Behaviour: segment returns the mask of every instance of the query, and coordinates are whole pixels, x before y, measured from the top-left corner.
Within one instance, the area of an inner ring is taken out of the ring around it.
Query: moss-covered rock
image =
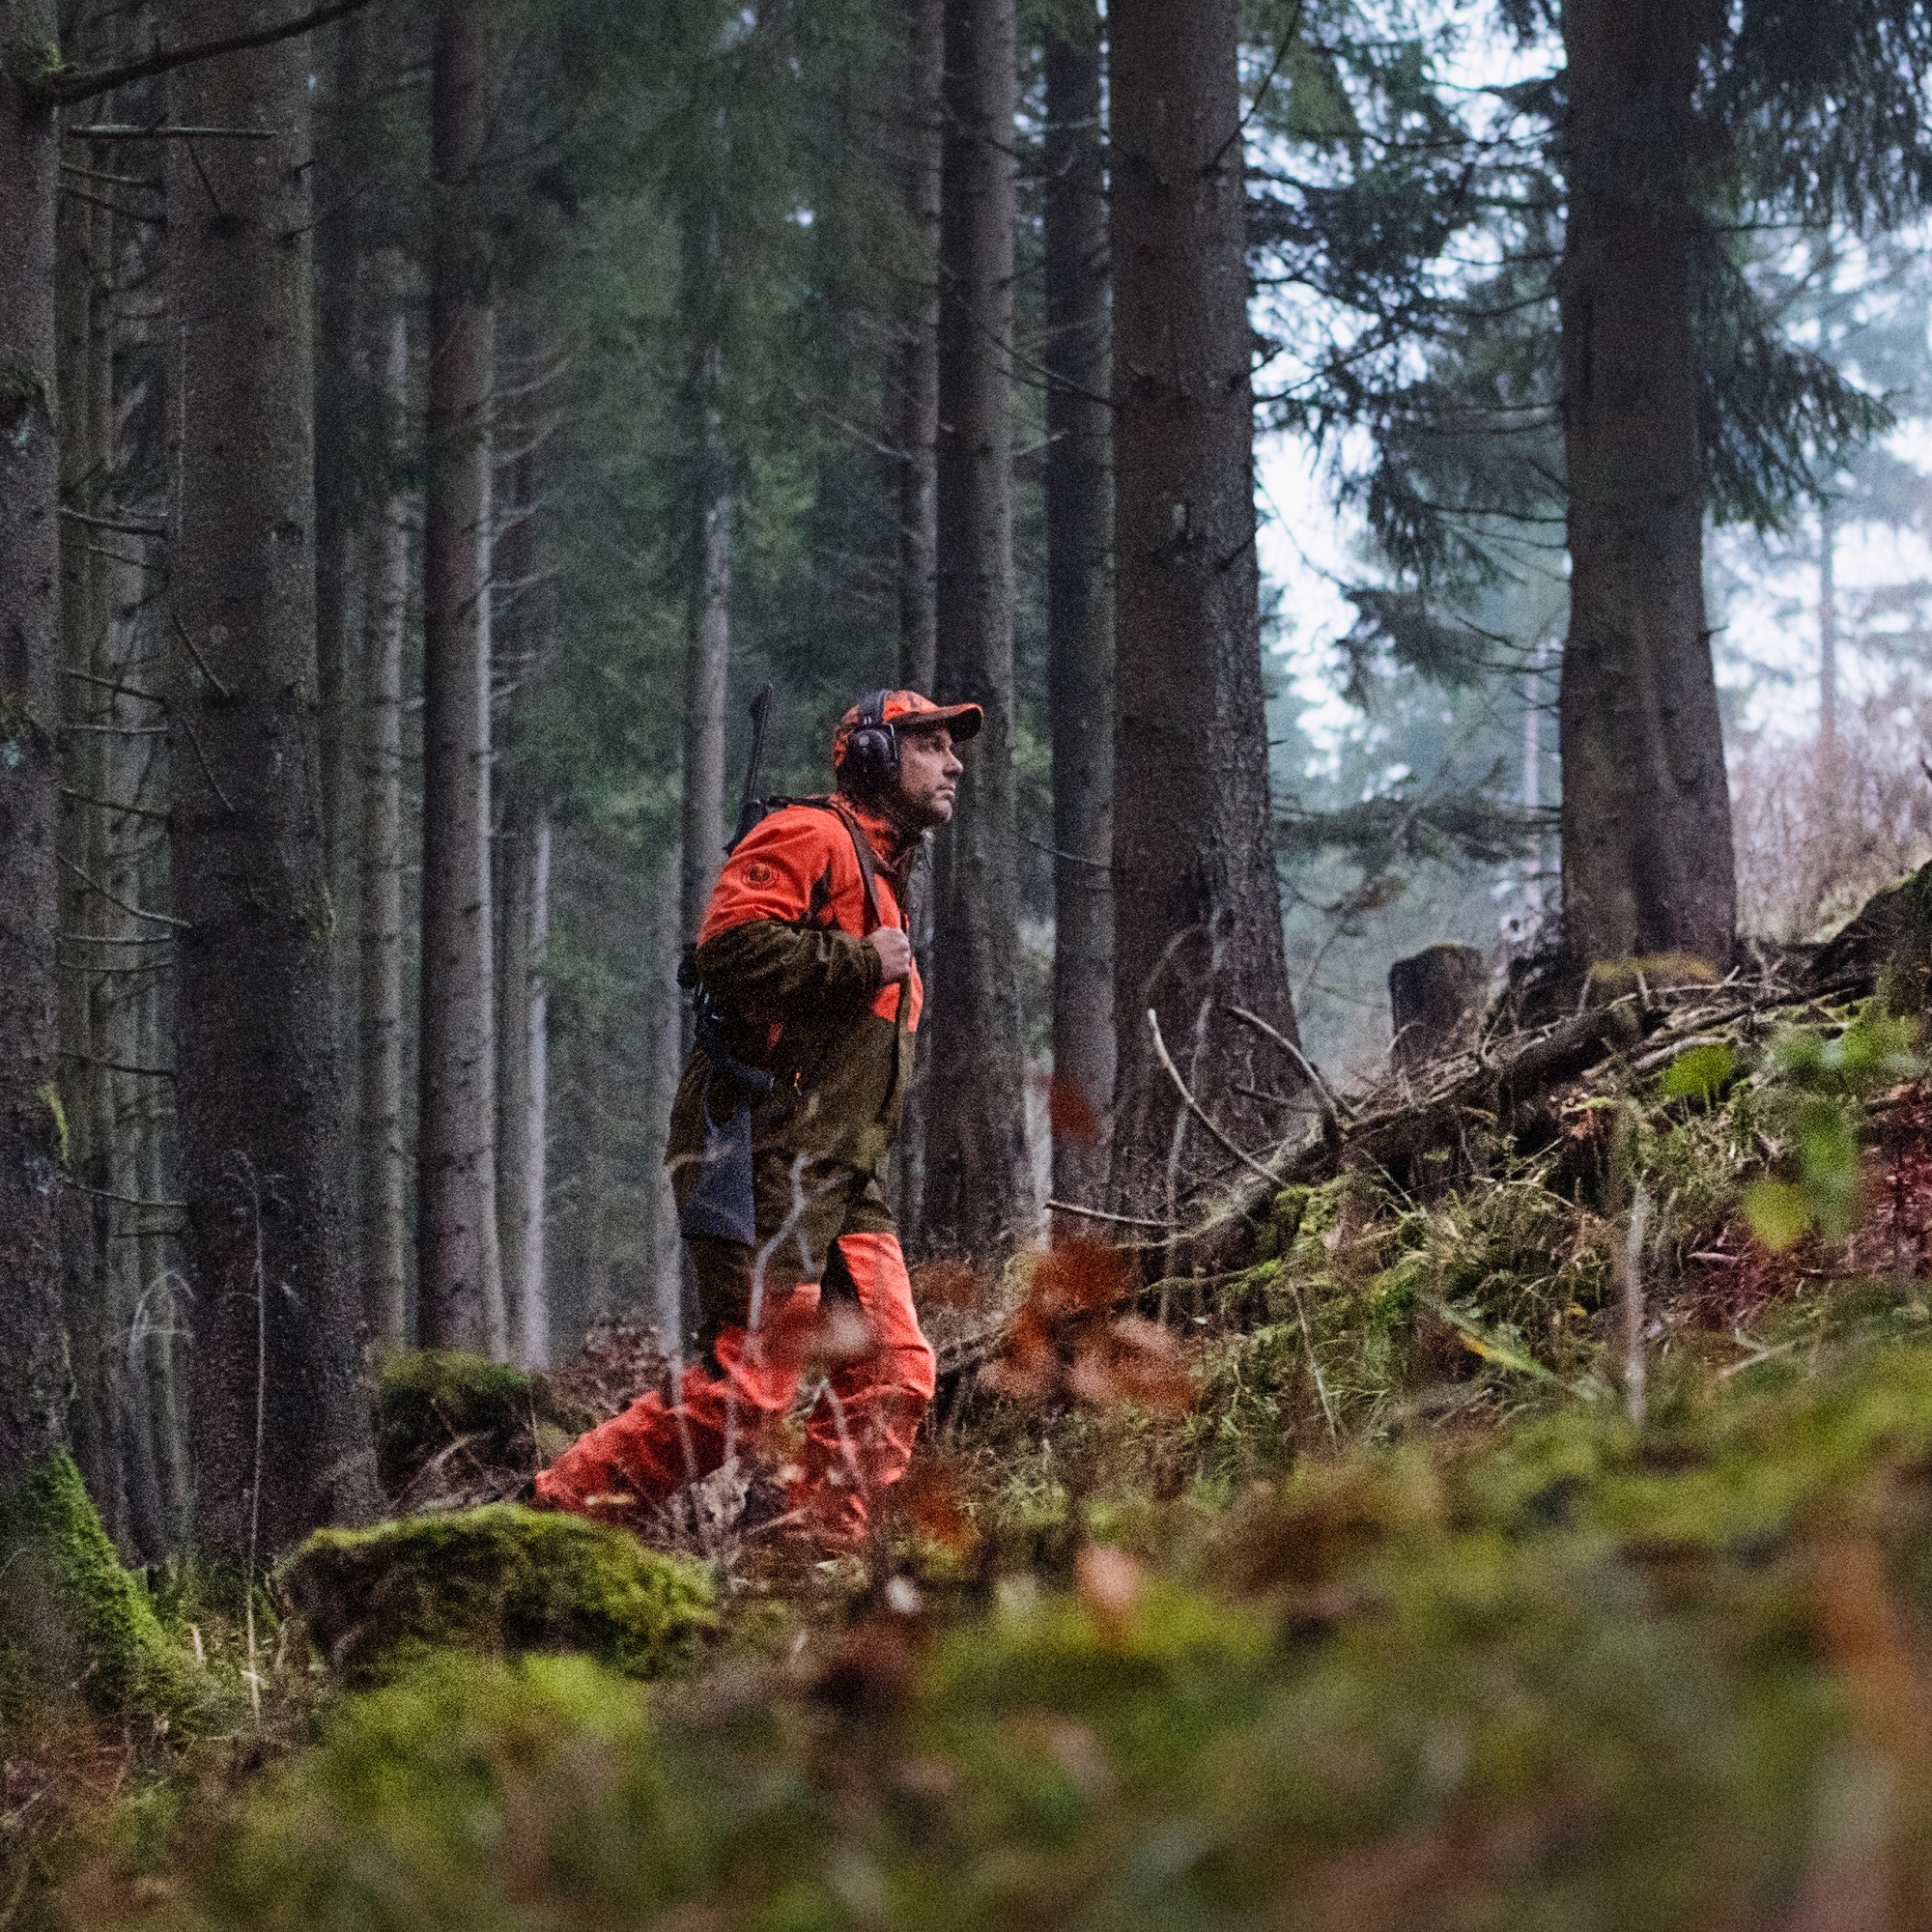
[[[283,1569],[280,1581],[287,1598],[336,1668],[352,1683],[383,1682],[434,1651],[456,1648],[497,1657],[537,1651],[582,1651],[629,1676],[647,1678],[680,1673],[696,1662],[713,1619],[710,1580],[698,1566],[648,1550],[627,1532],[576,1518],[498,1504],[458,1513],[399,1520],[363,1531],[327,1530],[312,1535]]]
[[[192,1702],[192,1672],[185,1657],[164,1633],[143,1582],[122,1566],[73,1463],[65,1452],[55,1452],[19,1477],[0,1500],[0,1716],[15,1720],[47,1696],[75,1695],[99,1714],[177,1717]]]
[[[469,1467],[535,1469],[588,1425],[589,1419],[558,1400],[544,1379],[472,1353],[431,1350],[398,1353],[384,1360],[378,1375],[374,1414],[379,1479],[392,1497],[409,1489],[437,1457],[458,1446]]]

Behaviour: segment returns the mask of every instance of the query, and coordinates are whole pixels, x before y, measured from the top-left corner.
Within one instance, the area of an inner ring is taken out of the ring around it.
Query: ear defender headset
[[[844,770],[852,789],[861,793],[885,794],[896,789],[900,777],[900,750],[895,726],[885,720],[884,710],[891,692],[881,689],[867,694],[858,706],[858,717],[845,744]]]

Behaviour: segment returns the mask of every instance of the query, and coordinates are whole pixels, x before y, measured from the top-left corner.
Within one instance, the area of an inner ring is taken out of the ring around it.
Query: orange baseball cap
[[[878,722],[909,729],[947,725],[957,742],[977,736],[983,724],[983,708],[975,701],[943,706],[913,690],[899,689],[886,692]],[[863,699],[849,708],[840,719],[834,734],[833,760],[835,770],[843,764],[848,738],[859,724]]]

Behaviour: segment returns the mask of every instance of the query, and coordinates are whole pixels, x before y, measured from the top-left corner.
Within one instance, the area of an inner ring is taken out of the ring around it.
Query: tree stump
[[[1487,993],[1487,965],[1484,955],[1475,947],[1442,943],[1391,965],[1388,978],[1394,1031],[1393,1060],[1397,1067],[1411,1073],[1428,1063],[1466,1046],[1472,1039]]]

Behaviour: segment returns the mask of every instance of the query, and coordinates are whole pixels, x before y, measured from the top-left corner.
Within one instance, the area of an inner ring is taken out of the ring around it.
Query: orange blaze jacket
[[[837,803],[794,803],[773,811],[736,846],[714,888],[699,935],[696,960],[701,982],[725,1014],[722,1039],[729,1056],[773,1075],[771,1093],[753,1099],[753,1144],[765,1198],[765,1180],[805,1153],[815,1173],[843,1169],[861,1181],[871,1177],[897,1130],[923,997],[917,965],[904,984],[882,985],[879,955],[865,940],[875,924],[905,925],[905,886],[916,847],[889,820],[841,797]],[[674,1107],[667,1159],[680,1205],[692,1184],[704,1143],[702,1109],[722,1122],[748,1095],[699,1046],[687,1065]],[[850,827],[866,839],[873,864],[871,904]]]

